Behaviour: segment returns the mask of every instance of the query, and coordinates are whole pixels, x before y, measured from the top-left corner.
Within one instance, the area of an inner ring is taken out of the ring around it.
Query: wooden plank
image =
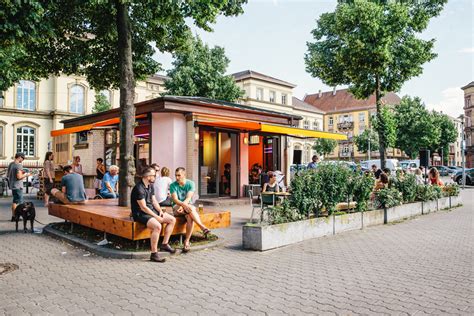
[[[150,239],[150,232],[145,225],[135,222],[130,217],[130,209],[125,207],[118,206],[116,200],[94,200],[82,205],[73,205],[49,204],[48,211],[50,215],[58,217],[80,225],[88,227],[132,240]],[[229,211],[219,212],[204,209],[204,213],[200,215],[203,224],[210,229],[229,227],[231,214]],[[184,217],[177,217],[177,222],[173,231],[173,235],[185,233],[185,227],[186,221]],[[199,230],[198,226],[195,224],[194,230]]]

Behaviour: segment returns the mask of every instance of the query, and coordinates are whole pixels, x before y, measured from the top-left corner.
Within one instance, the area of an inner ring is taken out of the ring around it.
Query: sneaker
[[[11,222],[15,222],[16,220],[15,221],[15,216],[12,216],[11,221]]]
[[[170,253],[172,254],[176,253],[176,249],[172,248],[169,244],[163,244],[160,246],[160,250],[162,251],[165,251]]]
[[[158,253],[151,253],[150,260],[150,261],[155,262],[159,262],[161,263],[166,261],[166,258],[159,258]]]

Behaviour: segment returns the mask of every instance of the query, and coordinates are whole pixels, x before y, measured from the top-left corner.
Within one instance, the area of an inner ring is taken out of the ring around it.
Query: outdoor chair
[[[248,191],[248,195],[250,199],[250,204],[252,208],[252,211],[251,216],[249,220],[250,223],[252,223],[255,211],[255,209],[260,209],[261,212],[261,206],[255,203],[254,201],[253,190],[251,189],[249,190]]]

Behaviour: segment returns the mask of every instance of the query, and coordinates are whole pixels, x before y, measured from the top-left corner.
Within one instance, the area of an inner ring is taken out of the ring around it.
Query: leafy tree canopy
[[[108,101],[105,95],[101,93],[97,93],[95,97],[95,101],[94,106],[92,110],[92,113],[97,113],[109,110],[113,107],[111,105]]]
[[[404,151],[409,156],[413,158],[417,157],[420,149],[432,147],[432,144],[437,142],[440,136],[440,128],[436,125],[433,117],[422,102],[420,98],[406,96],[401,99],[400,104],[394,107],[394,112],[397,128],[396,143],[396,147]]]
[[[384,148],[394,147],[396,142],[397,133],[397,124],[394,113],[392,108],[388,107],[383,107],[380,111],[379,115],[373,118],[372,123],[373,127],[378,131],[379,141],[379,146],[384,146]],[[383,128],[380,126],[383,125]],[[379,132],[382,131],[382,134]]]
[[[449,144],[454,143],[457,138],[457,131],[454,123],[446,114],[440,113],[433,111],[431,114],[434,124],[439,131],[439,137],[433,141],[430,147],[431,151],[433,152],[437,151],[439,154],[443,154],[444,159],[443,164],[447,163],[449,154]]]
[[[370,143],[370,150],[373,151],[378,151],[379,149],[379,138],[377,132],[372,129],[366,129],[359,135],[354,137],[354,141],[357,147],[360,152],[367,153],[369,150],[369,141]]]
[[[234,101],[243,96],[243,91],[236,85],[234,80],[231,76],[225,75],[230,60],[226,57],[224,48],[217,46],[211,48],[198,37],[196,37],[188,50],[178,51],[174,54],[173,68],[167,74],[171,79],[165,82],[167,94],[185,96],[198,96],[227,101]]]
[[[313,148],[318,154],[326,156],[327,155],[333,152],[337,145],[337,141],[336,140],[321,138],[317,138],[313,146]]]

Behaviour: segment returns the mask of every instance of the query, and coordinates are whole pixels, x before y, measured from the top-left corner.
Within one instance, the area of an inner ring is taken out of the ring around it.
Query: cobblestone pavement
[[[8,262],[18,265],[18,270],[0,275],[0,315],[47,314],[182,314],[186,315],[201,314],[272,314],[417,314],[440,314],[473,315],[473,231],[474,189],[463,191],[465,206],[451,211],[443,211],[393,225],[380,226],[309,241],[263,253],[240,250],[239,225],[248,214],[248,208],[234,211],[234,227],[221,233],[229,240],[225,247],[173,257],[164,264],[151,263],[146,261],[105,259],[39,234],[13,233],[12,224],[6,221],[9,216],[8,201],[0,199],[0,263]],[[43,222],[52,221],[43,208],[38,208],[39,220]]]

